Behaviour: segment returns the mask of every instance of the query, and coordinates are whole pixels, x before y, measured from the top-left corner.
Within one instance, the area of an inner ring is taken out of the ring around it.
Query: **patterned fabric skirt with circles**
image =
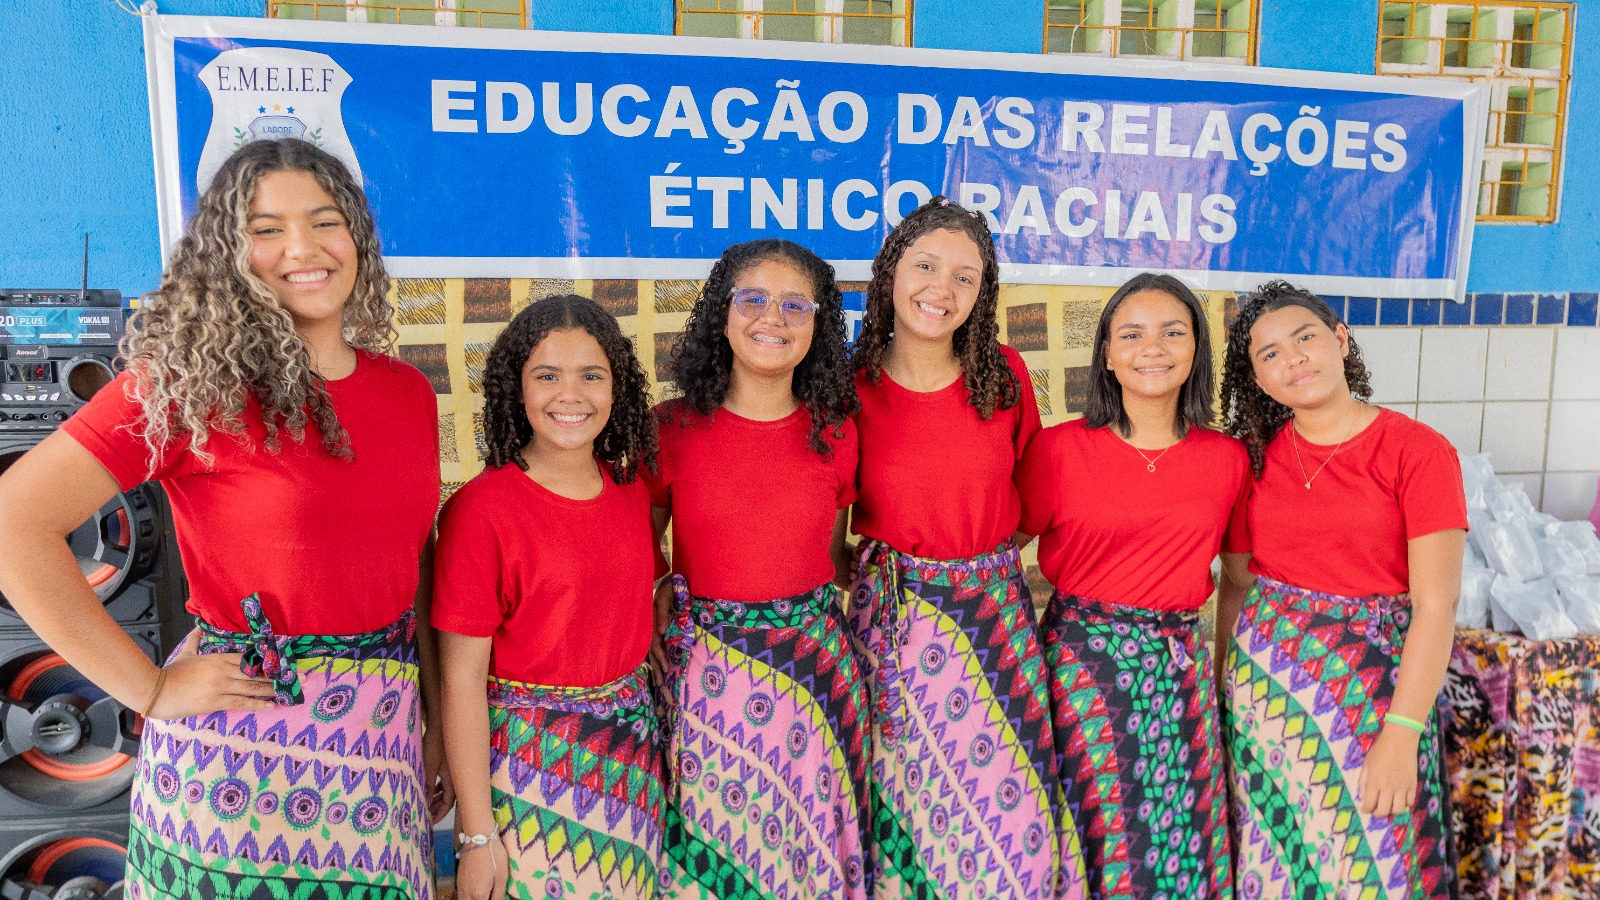
[[[1208,900],[1232,898],[1224,759],[1209,644],[1199,632],[1197,614],[1154,611],[1057,594],[1047,608],[1042,628],[1051,677],[1052,716],[1070,812],[1080,836],[1088,871],[1088,895],[1099,900]]]
[[[274,679],[279,707],[265,712],[217,712],[185,719],[145,722],[133,789],[126,895],[133,900],[258,900],[428,900],[432,895],[431,834],[423,783],[418,656],[411,613],[384,630],[359,635],[274,637],[255,608],[252,634],[220,632],[202,625],[201,653],[244,652],[246,673]]]
[[[867,836],[866,691],[844,628],[838,593],[831,584],[794,597],[764,602],[733,602],[690,597],[681,576],[675,576],[676,610],[667,635],[669,715],[669,786],[661,886],[663,896],[717,900],[863,900],[870,892],[865,841]]]
[[[1447,796],[1437,712],[1430,716],[1420,744],[1418,790],[1412,809],[1390,818],[1362,814],[1355,793],[1358,773],[1380,730],[1391,700],[1411,609],[1406,596],[1354,598],[1309,591],[1258,576],[1234,629],[1227,657],[1228,720],[1234,818],[1238,844],[1238,890],[1244,899],[1320,897],[1402,900],[1456,897],[1456,858],[1447,822]]]
[[[648,681],[647,665],[616,681],[594,688],[552,687],[495,679],[488,682],[491,798],[510,870],[507,896],[519,900],[566,900],[655,898],[658,860],[661,848],[664,790],[660,727]]]
[[[870,806],[875,893],[878,899],[975,897],[1041,900],[1084,897],[1084,868],[1075,828],[1057,828],[1062,800],[1050,718],[1048,677],[1019,553],[1009,542],[994,552],[968,560],[940,561],[898,553],[880,541],[865,541],[849,614],[853,639],[866,672],[872,707]]]

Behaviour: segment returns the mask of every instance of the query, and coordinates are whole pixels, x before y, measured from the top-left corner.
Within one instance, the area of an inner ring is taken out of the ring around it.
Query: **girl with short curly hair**
[[[854,499],[857,440],[851,416],[859,409],[846,357],[843,309],[832,267],[795,243],[770,238],[733,246],[715,263],[666,365],[680,396],[659,406],[660,469],[647,475],[659,530],[673,523],[672,580],[658,592],[657,618],[673,722],[667,743],[673,767],[666,820],[664,894],[694,898],[774,897],[863,900],[868,895],[865,690],[845,634],[832,541],[845,528],[844,511]]]
[[[567,294],[540,300],[518,314],[492,345],[485,365],[482,427],[487,468],[451,497],[441,516],[432,617],[441,634],[448,750],[458,799],[457,826],[462,836],[456,896],[469,900],[516,896],[655,896],[663,801],[661,738],[644,662],[651,641],[654,558],[648,491],[637,475],[655,464],[657,442],[646,377],[617,321],[590,299]],[[588,759],[575,769],[572,754],[549,752],[550,736]]]
[[[1249,531],[1228,538],[1216,627],[1228,650],[1218,678],[1224,692],[1237,846],[1236,884],[1249,896],[1341,895],[1355,890],[1395,900],[1455,896],[1455,860],[1445,813],[1443,761],[1435,707],[1450,657],[1467,522],[1461,471],[1455,449],[1437,432],[1394,411],[1371,406],[1367,372],[1347,327],[1320,298],[1286,282],[1274,280],[1240,300],[1240,315],[1230,330],[1223,385],[1225,426],[1248,446],[1254,478],[1247,506]]]
[[[1028,449],[1017,475],[1023,498],[1022,531],[1039,535],[1039,568],[1055,589],[1042,621],[1058,758],[1071,812],[1086,856],[1090,896],[1101,898],[1154,897],[1230,898],[1232,893],[1224,761],[1208,640],[1199,631],[1199,612],[1213,592],[1211,567],[1230,528],[1241,529],[1250,471],[1242,443],[1212,429],[1214,377],[1208,324],[1201,301],[1185,283],[1166,273],[1139,273],[1113,292],[1096,326],[1084,417],[1042,430]]]
[[[431,895],[430,787],[442,753],[428,626],[413,611],[425,611],[429,587],[422,579],[440,487],[436,401],[427,378],[385,352],[395,337],[379,245],[362,188],[337,159],[306,142],[264,140],[246,145],[226,161],[204,193],[157,289],[135,311],[123,348],[129,367],[0,479],[0,519],[10,537],[0,573],[0,589],[37,632],[82,673],[145,718],[134,780],[129,845],[129,896],[187,898],[322,883],[333,889],[422,897]],[[62,538],[115,494],[151,479],[169,494],[197,629],[163,668],[149,661],[110,619],[84,581]],[[309,786],[291,767],[310,765],[344,789],[334,796]],[[245,778],[237,760],[254,759]]]
[[[862,330],[854,355],[861,461],[851,529],[861,537],[850,615],[853,638],[868,678],[872,707],[871,796],[877,897],[925,895],[1039,898],[1081,895],[1082,863],[1074,845],[1061,853],[1054,816],[1061,800],[1053,749],[1047,680],[1019,548],[1013,539],[1022,511],[1013,470],[1041,423],[1030,376],[1018,352],[998,342],[998,268],[992,236],[983,217],[937,196],[906,216],[891,232],[873,263]],[[945,841],[948,832],[966,835],[958,847]],[[979,628],[981,639],[951,638]],[[920,800],[928,790],[941,799],[930,805]],[[993,645],[1012,648],[1006,655],[988,652]],[[969,758],[982,758],[986,764],[968,769]]]

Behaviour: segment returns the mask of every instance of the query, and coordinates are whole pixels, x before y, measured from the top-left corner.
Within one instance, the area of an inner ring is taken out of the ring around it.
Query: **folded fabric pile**
[[[1521,485],[1499,482],[1486,455],[1461,457],[1470,528],[1466,549],[1457,622],[1458,627],[1520,633],[1534,640],[1558,640],[1582,634],[1600,634],[1600,540],[1591,521],[1564,522],[1536,510]]]

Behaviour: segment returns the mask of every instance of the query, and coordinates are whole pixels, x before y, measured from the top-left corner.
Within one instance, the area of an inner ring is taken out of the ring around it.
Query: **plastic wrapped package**
[[[1592,575],[1600,575],[1600,537],[1597,537],[1594,524],[1581,520],[1577,521],[1548,524],[1544,527],[1545,536],[1562,541],[1575,549],[1586,564],[1587,572]]]
[[[1565,613],[1581,634],[1600,635],[1600,578],[1581,576],[1558,576],[1555,580]]]
[[[1487,495],[1490,489],[1499,489],[1492,466],[1486,455],[1461,455],[1460,460],[1468,509],[1483,510],[1488,508]]]
[[[1457,606],[1456,621],[1457,628],[1484,629],[1489,627],[1489,611],[1491,587],[1497,573],[1488,568],[1468,565],[1463,571],[1460,598]]]
[[[1496,630],[1507,630],[1500,626],[1506,620],[1513,622],[1522,633],[1530,639],[1542,641],[1566,639],[1577,635],[1577,627],[1564,611],[1554,579],[1544,578],[1526,582],[1518,582],[1499,574],[1491,585],[1491,610],[1494,614]]]
[[[1543,577],[1544,571],[1538,548],[1529,529],[1522,524],[1488,520],[1480,522],[1471,534],[1479,549],[1495,570],[1515,582],[1526,582]]]
[[[1545,575],[1553,577],[1566,576],[1587,576],[1587,563],[1578,550],[1562,540],[1548,537],[1537,537],[1535,541]]]
[[[1539,514],[1521,484],[1514,483],[1509,485],[1498,485],[1499,490],[1488,493],[1488,507],[1497,521],[1508,523],[1516,522],[1531,524],[1536,521]]]
[[[1470,536],[1464,543],[1464,568],[1492,569],[1490,564],[1478,548],[1475,541]]]

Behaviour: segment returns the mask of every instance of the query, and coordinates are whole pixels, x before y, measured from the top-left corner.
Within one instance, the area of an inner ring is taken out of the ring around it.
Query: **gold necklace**
[[[1141,449],[1129,443],[1128,446],[1133,449],[1147,462],[1147,471],[1153,474],[1156,470],[1155,463],[1181,442],[1181,440],[1164,449],[1153,458],[1147,457]]]
[[[1355,424],[1359,421],[1359,416],[1352,422],[1344,437],[1334,448],[1328,457],[1317,470],[1308,477],[1298,448],[1297,431],[1292,416],[1288,424],[1291,431],[1291,441],[1300,471],[1304,480],[1304,487],[1309,491],[1315,479],[1326,468],[1336,454],[1354,433]]]

